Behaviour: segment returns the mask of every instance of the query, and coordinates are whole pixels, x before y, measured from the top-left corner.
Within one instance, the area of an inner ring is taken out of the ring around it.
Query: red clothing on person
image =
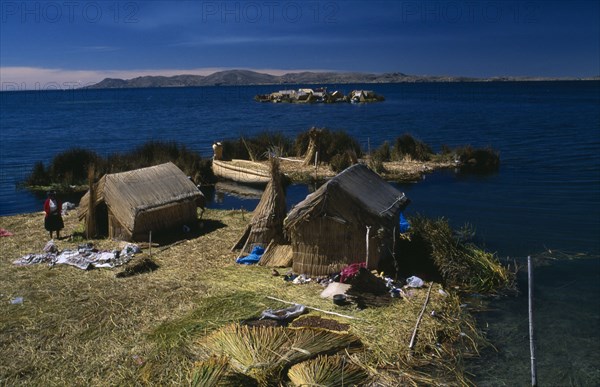
[[[44,206],[43,208],[45,212],[47,218],[51,213],[51,208],[50,204],[51,200],[50,198],[47,198],[44,204]],[[60,213],[61,212],[62,204],[58,199],[55,199],[56,207],[56,212]]]
[[[51,204],[51,198],[47,198],[44,204],[45,219],[44,222],[45,229],[51,233],[54,231],[59,231],[64,228],[64,224],[61,213],[62,207],[62,203],[58,200],[54,198],[54,204],[57,206],[53,208]]]

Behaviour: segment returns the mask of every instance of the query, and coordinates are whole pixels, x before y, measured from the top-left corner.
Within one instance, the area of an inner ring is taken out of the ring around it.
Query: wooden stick
[[[96,234],[96,188],[94,184],[95,172],[95,167],[93,164],[88,167],[88,186],[89,184],[88,208],[85,226],[86,228],[86,237],[91,240]]]
[[[529,326],[530,351],[531,369],[531,386],[537,386],[536,363],[535,352],[534,337],[533,314],[533,269],[531,261],[531,256],[528,256],[528,304]]]
[[[338,316],[350,319],[354,319],[363,320],[361,319],[356,317],[345,315],[339,313],[328,311],[321,309],[313,307],[307,306],[305,305],[306,308],[310,309],[324,313]],[[291,302],[283,300],[273,297],[269,296],[265,296],[266,298],[284,303],[292,305],[297,305],[298,303]]]
[[[246,142],[243,136],[242,135],[241,139],[248,153],[251,160],[252,161],[256,161],[256,157],[254,155],[252,151]]]
[[[432,287],[433,283],[433,280],[430,284],[427,295],[425,300],[421,311],[416,322],[416,323],[409,345],[409,349],[413,349],[418,328],[419,325],[427,305],[429,300]]]
[[[292,162],[298,162],[302,163],[304,161],[302,160],[295,159],[283,157],[278,157],[279,159]]]

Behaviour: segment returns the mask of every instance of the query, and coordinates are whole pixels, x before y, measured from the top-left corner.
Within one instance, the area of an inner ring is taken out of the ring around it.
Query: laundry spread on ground
[[[141,249],[136,244],[127,244],[122,250],[102,251],[95,249],[91,243],[78,246],[77,250],[64,250],[60,252],[52,240],[46,244],[41,254],[27,254],[16,260],[12,263],[18,266],[25,266],[42,263],[46,263],[50,266],[61,264],[65,264],[73,266],[83,270],[87,270],[93,268],[111,268],[123,265],[131,260],[136,253],[140,253]]]

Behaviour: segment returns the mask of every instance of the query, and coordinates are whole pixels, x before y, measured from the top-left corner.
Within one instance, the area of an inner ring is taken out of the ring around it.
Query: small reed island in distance
[[[260,94],[255,96],[254,99],[259,102],[268,102],[279,103],[283,102],[290,103],[359,103],[380,102],[386,99],[382,96],[377,94],[373,91],[367,90],[353,90],[347,96],[337,90],[332,92],[328,92],[326,87],[316,88],[317,89],[305,88],[301,88],[297,90],[282,90],[268,94]]]

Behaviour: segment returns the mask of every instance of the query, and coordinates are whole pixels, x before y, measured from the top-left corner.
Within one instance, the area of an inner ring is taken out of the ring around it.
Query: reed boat
[[[212,162],[212,169],[215,176],[226,179],[245,184],[250,184],[259,185],[266,184],[270,181],[271,177],[270,173],[267,167],[263,164],[251,161],[238,159],[234,159],[230,161],[217,160],[213,159]]]

